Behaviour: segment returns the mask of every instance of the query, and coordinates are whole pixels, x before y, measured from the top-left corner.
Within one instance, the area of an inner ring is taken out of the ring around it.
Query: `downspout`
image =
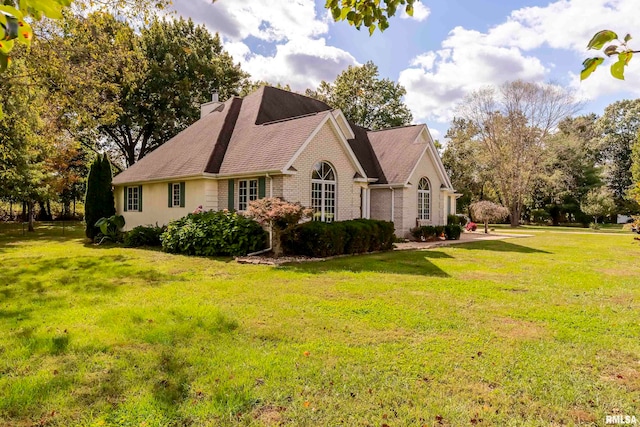
[[[389,187],[391,191],[391,222],[394,222],[395,204],[394,189],[393,187]]]
[[[248,254],[247,255],[248,257],[253,256],[259,255],[270,251],[272,250],[272,245],[273,235],[272,228],[270,225],[269,230],[269,247],[265,249]],[[268,174],[266,174],[266,178],[270,179],[269,180],[270,185],[269,192],[269,197],[271,198],[273,194],[273,178]]]

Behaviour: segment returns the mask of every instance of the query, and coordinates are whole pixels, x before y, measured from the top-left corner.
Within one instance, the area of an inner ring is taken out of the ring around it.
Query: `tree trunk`
[[[9,221],[12,221],[13,219],[13,203],[14,202],[10,201],[9,219]]]
[[[50,219],[51,220],[53,220],[53,216],[51,210],[51,204],[49,199],[46,203],[47,215]]]
[[[517,227],[520,225],[521,209],[519,206],[512,206],[510,210],[510,223],[511,227]]]
[[[22,202],[22,207],[21,220],[23,221],[27,220],[27,202],[25,201]]]
[[[38,201],[39,208],[38,220],[43,221],[51,221],[52,219],[50,215],[50,212],[47,212],[47,208],[44,202],[42,201]]]
[[[272,250],[274,257],[279,257],[283,255],[283,251],[281,243],[281,231],[278,227],[274,226],[272,226]]]
[[[34,204],[33,200],[29,200],[28,205],[27,216],[28,214],[28,231],[30,232],[34,232],[35,230],[34,224],[35,222],[35,217]]]
[[[488,221],[484,221],[484,230],[485,234],[488,234]]]

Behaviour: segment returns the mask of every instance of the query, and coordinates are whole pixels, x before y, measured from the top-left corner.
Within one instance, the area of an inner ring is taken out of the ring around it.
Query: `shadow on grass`
[[[457,248],[469,250],[483,250],[497,252],[506,252],[532,254],[534,253],[541,254],[552,254],[550,252],[529,247],[516,244],[501,240],[495,240],[493,241],[481,241],[473,242],[457,245]]]
[[[314,274],[319,274],[331,271],[369,272],[440,277],[445,278],[451,276],[430,261],[432,259],[453,258],[444,252],[434,251],[394,251],[392,252],[344,257],[326,261],[284,264],[281,269]]]

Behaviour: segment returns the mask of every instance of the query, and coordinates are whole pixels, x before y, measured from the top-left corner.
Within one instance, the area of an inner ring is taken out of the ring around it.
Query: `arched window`
[[[314,212],[313,220],[318,221],[331,222],[335,219],[336,201],[336,175],[332,166],[326,162],[319,162],[314,165],[312,174],[311,201],[311,206]]]
[[[418,220],[430,220],[430,185],[429,180],[425,177],[420,179],[418,187]]]

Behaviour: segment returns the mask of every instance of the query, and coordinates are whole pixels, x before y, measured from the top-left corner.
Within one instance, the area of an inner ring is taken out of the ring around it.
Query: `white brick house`
[[[407,236],[410,229],[419,224],[444,225],[447,214],[456,212],[456,196],[425,124],[375,131],[371,131],[348,122],[340,110],[334,110],[324,103],[298,94],[266,86],[244,98],[232,98],[223,103],[213,102],[203,105],[201,119],[135,164],[115,177],[114,181],[117,212],[125,216],[127,229],[140,225],[163,224],[183,216],[200,206],[206,210],[230,209],[244,211],[249,201],[259,198],[279,196],[289,201],[298,201],[314,210],[316,220],[335,221],[359,218],[370,218],[394,221],[397,236]]]

